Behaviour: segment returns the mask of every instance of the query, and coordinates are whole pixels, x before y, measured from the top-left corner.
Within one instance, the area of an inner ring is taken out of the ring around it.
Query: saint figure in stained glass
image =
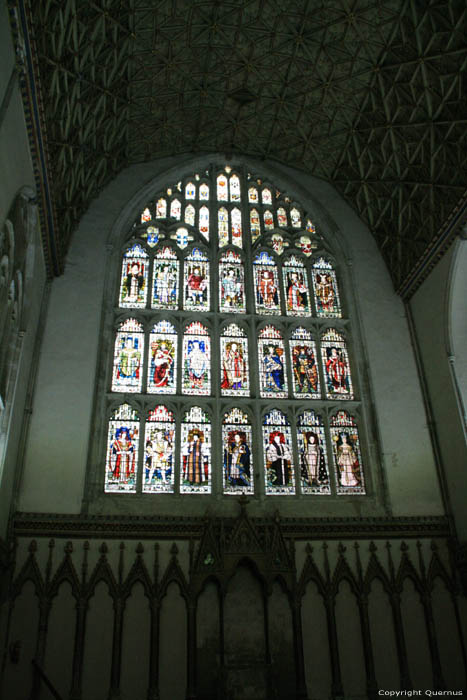
[[[316,358],[316,348],[310,332],[304,328],[300,327],[293,332],[289,343],[292,363],[293,384],[294,394],[296,398],[320,398],[319,376]]]
[[[325,317],[341,317],[341,312],[339,296],[335,271],[329,261],[323,258],[319,258],[313,265],[312,274],[317,312],[318,316]]]
[[[237,408],[233,408],[230,412],[224,415],[222,431],[224,449],[223,458],[224,480],[224,494],[253,493],[252,456],[252,434],[247,415]]]
[[[115,343],[112,387],[112,391],[129,392],[137,392],[141,391],[142,370],[142,360],[144,348],[144,335],[142,326],[134,319],[130,319],[120,324]]]
[[[327,398],[349,399],[353,399],[353,394],[349,363],[347,350],[344,339],[335,329],[329,329],[322,337],[321,348],[322,346],[323,363],[326,375],[327,393]]]
[[[276,409],[274,409],[265,416],[263,427],[263,444],[265,465],[266,493],[282,495],[294,493],[294,486],[295,482],[293,466],[293,457],[291,433],[290,426],[285,415]]]
[[[175,425],[173,414],[163,406],[158,406],[155,410],[150,411],[145,430],[145,443],[143,485],[143,492],[159,492],[166,493],[173,492]]]
[[[287,314],[297,316],[309,316],[308,285],[306,270],[302,262],[293,255],[284,264],[283,268],[284,288],[286,303]]]
[[[152,308],[159,309],[174,309],[178,308],[178,286],[179,264],[176,253],[170,247],[166,246],[157,251],[154,261],[153,278],[153,293],[151,303]]]
[[[207,415],[200,407],[194,407],[185,413],[185,417],[182,426],[181,438],[182,442],[181,453],[182,457],[181,472],[181,493],[209,493],[211,489],[211,476],[210,472],[211,454],[211,448],[210,427]]]
[[[242,260],[240,256],[232,251],[228,251],[220,257],[219,274],[219,303],[221,312],[237,313],[241,313],[245,312],[244,270]]]
[[[272,326],[268,326],[259,333],[258,349],[260,372],[260,392],[262,397],[275,396],[278,398],[287,398],[287,383],[285,369],[285,361],[284,346],[281,334]]]
[[[147,291],[148,266],[148,255],[139,244],[135,244],[126,252],[123,258],[119,306],[126,308],[144,308],[146,305]]]
[[[177,335],[172,324],[166,321],[161,321],[154,326],[150,334],[149,351],[148,376],[148,393],[174,394],[176,390],[176,376],[175,372],[177,357]]]
[[[330,493],[329,477],[327,467],[327,458],[325,444],[325,435],[322,420],[314,411],[306,411],[298,417],[298,427],[297,436],[300,461],[300,472],[302,489],[303,493]]]
[[[338,484],[337,493],[365,493],[363,475],[361,465],[361,459],[359,443],[358,430],[354,420],[346,411],[340,411],[330,419],[330,430],[333,443],[333,451]]]
[[[113,412],[108,428],[105,492],[136,492],[136,487],[139,425],[137,412],[133,410],[129,404],[124,404]]]
[[[235,324],[230,324],[223,332],[221,336],[221,391],[223,395],[249,395],[248,356],[248,351],[247,340],[245,332]]]
[[[194,248],[185,261],[185,288],[184,309],[195,309],[198,311],[209,311],[209,264],[207,256],[198,248]]]
[[[210,340],[207,329],[200,322],[194,322],[188,326],[185,333],[183,349],[184,367],[182,388],[183,394],[204,395],[209,395],[210,391]]]
[[[263,314],[280,314],[280,308],[277,269],[274,260],[267,253],[263,252],[259,255],[255,257],[254,264],[254,275],[256,298],[256,311]]]

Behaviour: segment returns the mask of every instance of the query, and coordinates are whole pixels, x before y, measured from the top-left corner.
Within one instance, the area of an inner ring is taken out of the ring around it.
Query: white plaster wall
[[[41,355],[37,385],[18,509],[25,511],[75,513],[80,511],[89,445],[94,436],[91,421],[104,287],[104,272],[111,254],[105,245],[123,226],[129,224],[138,206],[162,187],[211,162],[223,162],[223,157],[207,156],[167,159],[131,167],[119,175],[91,205],[74,236],[64,276],[54,280]],[[328,183],[276,164],[245,160],[254,171],[269,176],[279,186],[293,193],[309,212],[317,226],[354,264],[345,271],[344,292],[351,293],[351,278],[355,280],[355,296],[361,319],[361,332],[367,355],[384,465],[383,476],[394,515],[439,515],[443,511],[418,378],[402,301],[394,293],[385,265],[368,230]],[[322,499],[313,505],[313,515],[349,515],[382,514],[382,504],[366,511],[362,499],[340,504],[338,514]],[[369,440],[369,457],[374,482],[378,481],[379,454],[377,440]],[[158,512],[169,512],[181,507],[162,499],[158,503]],[[109,512],[131,509],[131,500],[115,505],[109,497]],[[281,508],[292,515],[297,503],[282,498]],[[365,384],[365,358],[360,356],[358,367],[361,383]],[[135,209],[124,208],[130,201]]]
[[[459,537],[464,540],[467,536],[467,512],[465,507],[467,488],[467,447],[462,412],[456,388],[456,378],[448,358],[455,354],[458,358],[461,369],[467,358],[466,345],[462,346],[463,332],[467,338],[466,300],[467,286],[465,276],[467,256],[465,252],[467,245],[466,241],[452,246],[414,296],[411,305],[427,381],[428,391],[433,413],[434,425],[438,438],[443,469],[446,479],[446,494],[455,519]],[[459,249],[464,259],[457,260]],[[458,263],[464,264],[463,268]]]

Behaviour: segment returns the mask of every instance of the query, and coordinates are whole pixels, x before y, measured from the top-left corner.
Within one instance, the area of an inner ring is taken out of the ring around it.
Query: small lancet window
[[[240,180],[237,175],[233,174],[230,178],[230,202],[240,202],[241,198],[240,187]]]
[[[342,335],[332,328],[327,331],[322,335],[321,346],[323,364],[326,382],[326,395],[328,399],[339,399],[350,400],[354,398],[350,369],[347,347],[344,339]]]
[[[287,227],[287,216],[286,211],[283,207],[279,207],[277,211],[277,216],[278,226],[281,227]]]
[[[330,486],[326,447],[326,441],[322,418],[312,410],[303,412],[298,418],[297,425],[297,436],[299,459],[301,489],[304,494],[330,494]]]
[[[248,199],[249,203],[256,204],[258,203],[258,190],[254,187],[250,187],[248,191]]]
[[[287,416],[276,408],[265,415],[263,423],[263,447],[265,471],[266,494],[283,495],[293,494],[295,490],[295,481],[291,429]]]
[[[267,230],[271,230],[274,228],[274,224],[273,215],[271,211],[267,210],[265,210],[263,216],[265,229]]]
[[[293,382],[293,391],[295,398],[320,398],[320,384],[315,343],[310,332],[306,329],[302,327],[298,327],[292,333],[289,341]]]
[[[272,195],[270,190],[266,188],[262,190],[262,203],[265,204],[272,204]]]
[[[204,236],[206,240],[209,240],[209,208],[206,206],[202,206],[199,211],[199,229],[200,233]]]
[[[211,493],[211,428],[208,416],[199,406],[195,406],[185,413],[181,428],[181,463],[180,476],[181,484],[180,489],[181,493]]]
[[[257,209],[251,209],[250,214],[250,224],[251,242],[254,243],[258,239],[261,234],[260,218]]]
[[[183,347],[183,366],[182,393],[189,395],[210,395],[211,389],[211,353],[209,332],[205,326],[199,322],[192,322],[186,329],[184,336]]]
[[[136,487],[139,441],[139,415],[130,405],[125,403],[118,407],[112,414],[108,424],[106,468],[105,473],[105,492],[110,493],[116,492],[135,493]]]
[[[196,197],[196,187],[193,182],[190,182],[186,184],[185,189],[185,199],[190,200],[194,200]]]
[[[233,251],[229,250],[221,255],[219,263],[219,305],[221,313],[244,313],[246,309],[245,302],[244,268],[241,256]]]
[[[231,324],[222,332],[220,340],[221,363],[221,392],[223,396],[249,396],[250,392],[249,385],[248,358],[248,343],[245,331],[235,324]]]
[[[112,391],[117,392],[141,392],[143,362],[144,352],[144,337],[143,326],[132,317],[119,325],[115,341],[113,371],[112,382]]]
[[[160,405],[150,412],[145,426],[144,447],[144,462],[142,491],[148,493],[172,493],[174,489],[174,460],[175,438],[175,423],[173,413],[164,406]]]
[[[177,334],[175,328],[170,322],[163,320],[154,325],[150,333],[149,346],[148,368],[147,387],[148,393],[163,394],[176,394],[176,388],[177,344]]]
[[[209,200],[209,187],[206,183],[202,183],[199,188],[199,199],[203,201],[205,201]]]
[[[342,314],[338,289],[337,284],[336,274],[330,262],[320,256],[313,264],[312,271],[312,277],[317,315],[321,317],[341,317]]]
[[[185,260],[184,271],[184,309],[189,309],[199,311],[209,311],[209,305],[210,301],[209,294],[210,279],[209,270],[209,262],[208,258],[204,252],[198,248],[194,248]]]
[[[180,221],[181,218],[181,204],[179,200],[178,199],[174,199],[171,203],[170,208],[170,217]]]
[[[268,325],[259,332],[258,341],[258,359],[260,379],[260,395],[264,398],[272,397],[279,398],[287,398],[288,394],[284,344],[281,333],[272,325]]]
[[[119,301],[119,306],[123,308],[145,308],[147,299],[149,256],[140,244],[134,244],[131,248],[127,250],[123,257]]]
[[[219,247],[222,247],[228,244],[228,235],[229,221],[228,212],[226,208],[222,207],[218,211],[218,233]]]
[[[231,230],[232,244],[238,247],[242,248],[242,219],[240,210],[237,208],[233,208],[231,212]]]
[[[222,174],[217,177],[217,201],[223,201],[228,202],[228,184],[227,177]]]
[[[298,209],[294,207],[294,208],[291,209],[290,214],[291,223],[292,227],[296,228],[300,228],[301,226],[301,217],[300,213]]]
[[[165,198],[159,198],[156,204],[156,218],[166,218],[167,214],[167,202]]]
[[[224,485],[224,493],[233,495],[242,493],[252,494],[254,489],[253,476],[252,429],[247,414],[236,407],[224,414],[222,425],[223,455]]]
[[[282,271],[287,315],[294,316],[310,316],[309,296],[307,272],[303,262],[292,254],[283,264]]]
[[[186,205],[184,216],[185,223],[191,226],[195,226],[195,208],[191,204],[187,206]]]
[[[267,253],[263,251],[255,257],[253,266],[254,270],[254,280],[256,309],[257,313],[264,314],[280,314],[280,306],[279,291],[277,267],[273,258]]]
[[[152,216],[150,211],[149,208],[145,208],[141,215],[141,222],[142,224],[148,222],[152,219]]]
[[[333,449],[334,466],[336,475],[337,489],[337,494],[365,494],[365,489],[358,430],[355,420],[345,411],[340,411],[334,416],[330,418],[330,430]]]
[[[178,309],[179,263],[176,253],[169,246],[165,246],[158,250],[154,259],[153,278],[153,290],[151,302],[152,309]]]

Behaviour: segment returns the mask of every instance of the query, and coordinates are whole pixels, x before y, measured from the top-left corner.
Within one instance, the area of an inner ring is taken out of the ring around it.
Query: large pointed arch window
[[[191,173],[157,192],[150,202],[142,202],[115,265],[114,306],[108,321],[113,328],[112,357],[106,358],[105,436],[102,440],[101,477],[104,492],[143,494],[145,499],[195,494],[231,497],[238,494],[309,498],[365,494],[365,449],[360,430],[361,400],[353,352],[354,342],[338,257],[300,203],[270,182],[241,169],[211,166],[201,173]]]

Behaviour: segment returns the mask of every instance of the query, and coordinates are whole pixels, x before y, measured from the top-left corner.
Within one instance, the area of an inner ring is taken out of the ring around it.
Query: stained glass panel
[[[183,250],[190,242],[194,240],[193,236],[191,236],[186,228],[181,227],[176,230],[175,234],[171,234],[171,239],[176,240],[178,247]]]
[[[268,325],[260,331],[258,343],[258,358],[260,377],[260,395],[265,398],[269,397],[284,398],[288,395],[284,345],[281,333],[274,326]]]
[[[189,226],[194,226],[195,224],[195,208],[191,205],[187,205],[185,209],[184,217],[185,223],[191,225]]]
[[[277,268],[274,259],[264,251],[255,257],[254,262],[254,277],[255,297],[256,311],[261,314],[280,314],[280,303]]]
[[[309,257],[317,246],[316,242],[312,241],[312,240],[309,236],[301,235],[296,245],[301,251],[305,256]]]
[[[299,210],[296,208],[292,208],[290,212],[290,218],[292,227],[296,228],[300,228],[301,226],[301,216]]]
[[[248,347],[248,342],[246,336],[245,331],[235,324],[231,324],[221,333],[220,343],[221,359],[220,363],[221,371],[221,393],[225,396],[249,396]]]
[[[184,308],[199,311],[209,311],[209,262],[205,253],[198,248],[194,248],[185,260],[184,269]]]
[[[209,200],[209,187],[206,183],[202,183],[199,188],[199,199],[205,201]]]
[[[105,493],[117,492],[136,493],[136,485],[139,438],[139,421],[137,412],[128,404],[123,404],[114,411],[108,424],[105,482]]]
[[[190,395],[209,395],[211,390],[210,384],[211,368],[210,338],[207,328],[199,322],[193,322],[186,328],[183,345],[183,366],[182,393]]]
[[[147,297],[148,273],[149,262],[148,255],[145,251],[139,244],[134,244],[123,256],[119,302],[119,306],[125,308],[145,308]]]
[[[230,202],[240,202],[241,197],[240,192],[240,181],[237,175],[233,174],[230,178]]]
[[[270,190],[268,189],[263,189],[262,192],[262,203],[265,204],[272,204],[272,195]]]
[[[346,400],[353,399],[353,391],[348,354],[344,338],[334,329],[330,329],[323,334],[321,344],[323,364],[325,372],[326,386],[326,394],[328,399],[342,399]]]
[[[238,494],[242,493],[253,494],[253,466],[252,443],[252,429],[247,415],[238,408],[234,408],[224,415],[222,427],[223,449],[224,489],[224,494]]]
[[[140,392],[142,379],[142,361],[144,350],[144,335],[142,325],[135,320],[137,319],[130,318],[120,324],[116,336],[114,354],[113,374],[112,381],[112,391],[119,392]]]
[[[196,186],[191,182],[190,182],[186,184],[185,189],[185,199],[190,200],[194,200],[196,197]]]
[[[174,458],[175,436],[175,423],[173,413],[164,406],[160,405],[150,412],[145,427],[144,456],[143,484],[142,491],[148,493],[171,493],[174,489]]]
[[[152,217],[149,208],[145,208],[141,215],[141,222],[142,224],[147,222],[151,220]]]
[[[211,428],[207,414],[199,407],[195,406],[185,413],[181,428],[181,467],[180,471],[181,485],[180,489],[181,493],[211,493]]]
[[[337,494],[365,494],[365,488],[358,432],[357,426],[353,418],[345,411],[340,411],[334,416],[330,418],[330,426],[331,438],[333,446],[333,453],[334,463],[337,481]]]
[[[265,210],[263,215],[264,221],[264,225],[266,230],[271,230],[274,228],[274,224],[273,215],[271,211],[267,210]]]
[[[175,253],[169,246],[165,246],[158,251],[154,259],[153,278],[153,291],[151,303],[152,308],[157,309],[178,309],[178,294],[179,262]]]
[[[309,298],[307,272],[302,261],[295,256],[292,256],[284,261],[282,271],[287,315],[296,316],[310,316]]]
[[[279,255],[283,253],[285,248],[289,246],[288,240],[287,242],[282,235],[277,233],[273,233],[270,240],[274,251]]]
[[[145,230],[147,231],[140,236],[146,240],[147,244],[152,248],[162,239],[164,238],[164,234],[161,233],[157,227],[150,226]]]
[[[242,224],[241,213],[238,208],[233,208],[231,212],[231,226],[232,244],[233,244],[241,248],[242,246]]]
[[[228,240],[228,211],[224,207],[220,207],[218,211],[218,233],[219,247],[227,246]]]
[[[175,394],[176,390],[177,337],[177,334],[173,325],[167,321],[159,321],[153,328],[150,334],[148,368],[147,389],[149,393],[166,394]]]
[[[248,199],[249,203],[253,203],[254,204],[258,203],[258,192],[256,188],[254,187],[250,187],[248,191]]]
[[[261,231],[260,220],[258,212],[255,208],[250,211],[250,224],[251,240],[253,244],[260,235]]]
[[[220,256],[219,273],[219,305],[221,313],[245,313],[245,308],[244,269],[241,256],[230,250]]]
[[[291,358],[293,382],[293,390],[295,398],[320,398],[320,385],[315,344],[309,331],[302,327],[298,327],[293,332],[289,342]]]
[[[199,213],[199,229],[201,234],[209,241],[209,208],[206,206],[201,206]]]
[[[180,221],[181,218],[181,203],[178,199],[174,199],[171,203],[170,208],[170,217]]]
[[[166,218],[167,214],[167,202],[165,198],[161,198],[157,200],[156,209],[156,218]]]
[[[325,433],[321,417],[313,411],[306,411],[298,417],[297,426],[297,435],[300,470],[300,476],[302,492],[306,494],[330,494],[330,488],[327,458]]]
[[[225,175],[219,175],[217,179],[217,201],[223,201],[228,202],[228,183],[227,179]]]
[[[336,274],[330,262],[321,257],[313,263],[312,276],[315,298],[315,302],[318,316],[323,317],[341,317],[342,315],[338,289],[337,285]]]
[[[287,227],[287,215],[285,210],[282,206],[277,209],[277,216],[278,226],[281,227]]]
[[[290,426],[286,416],[280,410],[274,409],[265,416],[263,424],[263,443],[265,470],[266,494],[283,495],[293,494],[295,490],[295,477],[294,472],[292,439]]]

